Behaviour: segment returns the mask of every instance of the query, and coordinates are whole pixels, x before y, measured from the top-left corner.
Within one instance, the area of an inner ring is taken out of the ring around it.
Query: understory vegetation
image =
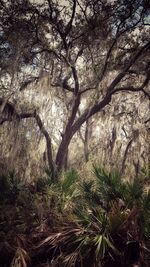
[[[45,176],[38,180],[36,184],[32,185],[23,185],[12,172],[6,176],[0,176],[0,267],[26,267],[30,266],[37,267],[59,266],[74,267],[121,267],[139,265],[137,266],[148,267],[150,262],[150,194],[148,181],[150,173],[150,168],[142,169],[138,175],[132,179],[122,178],[120,174],[114,170],[108,171],[98,165],[94,165],[88,177],[84,178],[76,170],[72,169],[63,174],[59,182],[54,183],[51,179],[50,173],[47,170]]]
[[[0,0],[0,267],[150,267],[150,165],[150,97],[150,1],[146,0],[6,0]]]

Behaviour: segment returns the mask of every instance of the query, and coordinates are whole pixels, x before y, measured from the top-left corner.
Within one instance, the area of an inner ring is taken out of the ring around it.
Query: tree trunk
[[[68,147],[72,138],[72,134],[71,131],[66,134],[64,134],[60,145],[58,149],[57,155],[56,156],[56,160],[55,162],[57,171],[59,172],[66,168],[66,166],[68,155]]]
[[[52,150],[52,146],[51,139],[48,132],[47,131],[44,126],[43,121],[42,123],[41,119],[37,113],[35,111],[34,116],[41,132],[45,136],[47,149],[47,153],[48,165],[51,172],[52,179],[54,179],[55,172],[54,167],[53,159]]]
[[[63,170],[65,165],[65,160],[68,149],[68,147],[72,138],[74,135],[80,128],[84,122],[88,121],[89,118],[106,106],[111,100],[111,94],[109,94],[105,96],[105,97],[100,103],[95,105],[90,109],[85,110],[85,111],[74,123],[75,115],[76,115],[80,100],[80,98],[76,98],[74,107],[73,108],[72,114],[68,121],[65,132],[63,135],[61,143],[58,149],[58,151],[56,157],[56,161],[55,161],[57,172],[59,172]]]
[[[84,153],[85,161],[88,162],[89,158],[89,120],[86,121],[86,126],[84,140]]]
[[[68,168],[68,150],[67,148],[66,156],[65,157],[64,168],[65,172]]]
[[[127,161],[128,152],[133,142],[133,139],[131,139],[128,143],[125,150],[122,163],[121,170],[121,174],[123,174],[125,167],[126,159]]]

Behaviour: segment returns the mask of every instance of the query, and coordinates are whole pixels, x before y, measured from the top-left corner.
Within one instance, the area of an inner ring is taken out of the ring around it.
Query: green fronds
[[[97,261],[103,260],[105,258],[106,254],[106,253],[113,258],[113,255],[120,255],[120,253],[115,247],[111,239],[107,234],[106,237],[103,233],[102,235],[97,235],[94,239],[95,244],[96,248],[96,257]]]
[[[44,184],[40,185],[40,190],[35,191],[29,188],[11,183],[3,180],[1,184],[6,194],[14,192],[15,206],[3,197],[0,207],[0,236],[2,240],[0,243],[0,257],[2,257],[3,250],[7,251],[9,260],[5,267],[27,267],[31,266],[36,267],[48,266],[63,267],[106,267],[108,263],[117,262],[119,267],[124,262],[128,263],[140,260],[139,255],[148,258],[150,247],[150,191],[143,187],[144,178],[139,176],[131,181],[126,181],[121,178],[120,174],[116,171],[109,172],[98,166],[94,166],[94,177],[86,180],[78,179],[81,178],[75,170],[71,170],[63,174],[62,179],[56,183],[48,182],[43,180]],[[131,250],[135,250],[136,258],[132,259]],[[6,245],[1,249],[2,241]],[[9,237],[5,234],[9,231]]]
[[[81,197],[80,202],[83,197],[84,201],[84,205],[88,204],[86,205],[93,207],[94,204],[95,207],[100,205],[103,209],[104,206],[103,199],[101,199],[101,197],[99,193],[98,189],[95,182],[93,180],[91,181],[86,181],[84,180],[80,185]]]
[[[66,194],[68,194],[68,191],[72,193],[72,188],[78,180],[79,176],[76,170],[72,169],[68,171],[64,174],[64,178],[61,182],[61,187],[62,191]]]
[[[109,206],[109,202],[118,198],[124,198],[125,190],[126,189],[124,183],[122,183],[121,175],[120,175],[118,171],[107,172],[105,169],[95,165],[93,168],[94,168],[94,173],[96,180],[96,189],[99,194],[105,201],[105,205],[108,206]]]
[[[137,203],[142,199],[143,193],[143,187],[141,183],[141,180],[138,178],[136,178],[132,181],[134,182],[127,182],[126,185],[126,196],[125,194],[126,202],[127,202],[129,206],[135,204],[133,203]]]

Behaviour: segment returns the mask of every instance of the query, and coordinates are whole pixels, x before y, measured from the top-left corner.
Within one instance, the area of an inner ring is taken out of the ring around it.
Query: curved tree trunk
[[[63,170],[64,169],[66,169],[66,163],[68,156],[68,147],[71,141],[73,135],[72,135],[71,131],[69,132],[68,133],[63,135],[62,141],[58,149],[57,155],[56,156],[56,160],[55,162],[57,171],[59,172]]]
[[[17,118],[20,119],[31,118],[35,118],[38,126],[41,132],[45,137],[47,145],[47,154],[49,167],[52,173],[53,177],[55,177],[55,171],[61,171],[66,165],[66,161],[68,150],[69,145],[73,136],[87,120],[95,114],[100,111],[111,102],[111,98],[114,93],[125,91],[129,91],[133,92],[140,91],[149,96],[143,89],[149,82],[149,78],[148,73],[144,81],[140,87],[135,88],[131,86],[127,87],[116,87],[124,77],[130,68],[141,55],[143,51],[149,48],[150,42],[149,42],[141,48],[134,56],[131,60],[120,73],[116,76],[108,87],[105,95],[103,99],[89,107],[77,118],[77,114],[80,105],[81,95],[88,90],[88,88],[84,90],[78,90],[80,89],[77,72],[75,66],[71,65],[72,74],[74,81],[74,89],[70,89],[73,94],[73,103],[70,116],[69,118],[64,132],[62,138],[56,157],[55,164],[53,160],[52,149],[51,138],[49,134],[41,120],[39,115],[35,112],[29,113],[25,113],[17,114]],[[12,121],[13,117],[7,116],[0,121],[0,125],[7,121]],[[6,108],[8,105],[8,101],[5,106]]]

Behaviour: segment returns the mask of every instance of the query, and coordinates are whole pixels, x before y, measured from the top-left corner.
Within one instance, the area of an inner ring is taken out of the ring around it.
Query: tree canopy
[[[149,13],[150,9],[149,2],[145,0],[133,0],[107,1],[92,0],[88,1],[84,0],[63,1],[45,0],[46,1],[12,0],[8,1],[0,0],[0,63],[1,113],[0,124],[15,119],[19,120],[27,118],[34,118],[41,132],[46,137],[48,162],[52,173],[62,170],[66,164],[68,148],[73,136],[88,119],[105,108],[111,101],[113,95],[124,92],[142,92],[146,98],[150,99],[150,95],[148,86],[150,78],[150,69],[149,52],[150,48],[149,29]],[[17,92],[21,92],[30,86],[36,86],[44,74],[49,80],[48,89],[53,90],[58,95],[66,110],[66,117],[65,124],[61,133],[61,139],[56,156],[53,155],[51,137],[43,123],[37,110],[29,111],[17,111],[12,100],[13,96]],[[88,97],[89,100],[83,105],[84,99]]]

